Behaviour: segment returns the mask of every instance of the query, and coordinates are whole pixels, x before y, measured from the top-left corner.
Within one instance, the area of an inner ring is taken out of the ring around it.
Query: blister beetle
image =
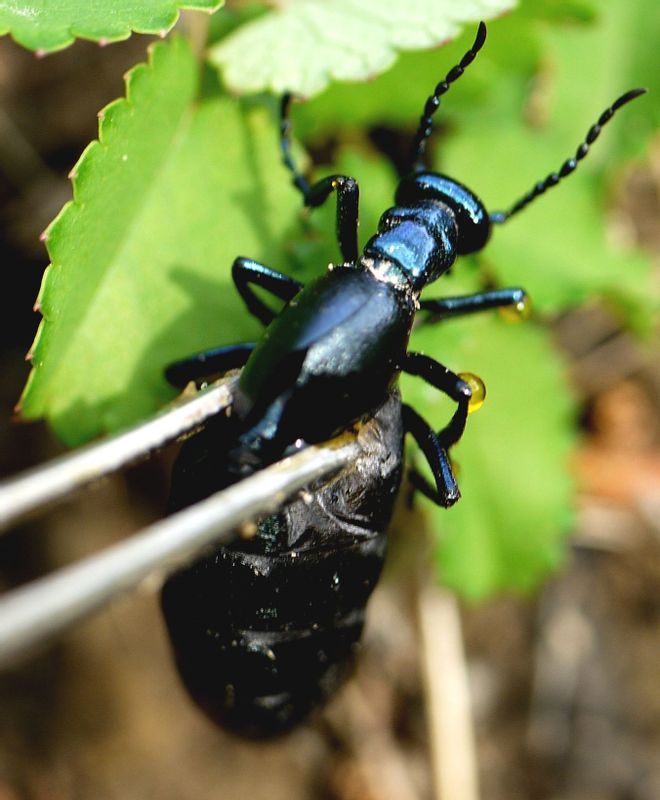
[[[525,294],[521,288],[499,289],[465,296],[419,301],[420,291],[450,269],[458,256],[482,250],[494,225],[501,224],[572,172],[615,112],[644,91],[628,91],[603,112],[573,156],[506,211],[489,214],[478,196],[456,180],[427,170],[423,160],[434,116],[442,97],[473,60],[485,41],[486,27],[481,23],[474,43],[427,100],[415,139],[411,173],[398,184],[394,206],[385,211],[361,254],[357,251],[358,185],[351,177],[336,174],[310,185],[295,166],[290,151],[289,95],[283,98],[280,137],[283,162],[308,208],[318,207],[336,193],[336,227],[342,262],[307,286],[248,258],[237,258],[232,267],[233,280],[250,313],[268,327],[258,342],[223,347],[179,361],[167,370],[167,379],[178,386],[207,375],[241,367],[231,418],[212,420],[198,437],[185,444],[174,471],[172,505],[177,508],[197,500],[279,459],[295,442],[321,442],[360,420],[371,420],[385,439],[397,428],[391,421],[400,414],[401,428],[391,441],[395,467],[385,479],[373,459],[362,490],[347,503],[340,498],[355,486],[350,471],[329,484],[340,500],[330,504],[323,488],[313,489],[311,506],[292,505],[261,523],[253,540],[221,548],[168,580],[163,591],[163,607],[180,671],[193,697],[213,718],[244,735],[265,736],[287,730],[342,681],[360,631],[365,606],[384,555],[383,538],[400,472],[402,433],[411,433],[429,464],[435,486],[414,472],[414,485],[445,508],[460,497],[448,452],[462,435],[473,397],[470,383],[427,355],[407,351],[414,316],[421,310],[441,319],[503,306],[525,307]],[[438,432],[393,393],[400,372],[418,376],[455,401],[456,409],[448,424]],[[255,294],[251,284],[267,290],[286,304],[277,315]],[[382,495],[382,509],[372,498]]]

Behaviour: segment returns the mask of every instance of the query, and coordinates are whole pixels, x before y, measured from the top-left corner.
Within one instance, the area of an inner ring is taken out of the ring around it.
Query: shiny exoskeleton
[[[386,531],[401,478],[403,437],[400,397],[392,392],[365,423],[356,425],[361,454],[355,463],[329,481],[310,489],[272,516],[258,522],[256,533],[250,539],[241,539],[169,579],[162,594],[162,604],[181,677],[195,701],[216,722],[246,736],[263,738],[291,727],[336,690],[350,672],[361,636],[367,600],[379,578],[386,550]],[[211,435],[190,439],[185,455],[177,463],[172,501],[178,504],[187,500],[199,473],[209,469],[220,484],[233,480]]]
[[[268,327],[258,342],[227,346],[193,356],[169,367],[167,377],[175,385],[242,366],[231,417],[212,420],[197,437],[184,444],[173,474],[172,509],[180,508],[233,483],[280,458],[291,447],[324,440],[354,424],[368,420],[386,447],[376,447],[362,469],[345,471],[328,486],[311,490],[311,502],[297,501],[259,524],[255,538],[220,549],[169,579],[163,591],[163,607],[181,675],[193,698],[213,719],[246,736],[266,736],[286,730],[338,686],[348,668],[361,629],[365,604],[378,576],[384,553],[384,536],[399,480],[403,432],[412,434],[430,466],[435,486],[414,472],[413,484],[442,506],[451,506],[460,496],[448,453],[463,433],[471,403],[472,384],[427,355],[407,351],[414,318],[420,309],[435,320],[498,307],[524,308],[525,294],[520,288],[490,290],[466,296],[419,301],[420,291],[451,268],[458,256],[483,249],[495,224],[501,224],[574,170],[614,113],[644,90],[630,90],[602,113],[574,154],[507,211],[490,214],[476,195],[456,180],[425,169],[424,154],[440,99],[471,62],[484,43],[486,30],[482,22],[474,44],[427,99],[415,141],[411,173],[399,183],[394,206],[383,213],[377,231],[359,254],[357,241],[358,185],[350,176],[333,175],[310,186],[291,160],[289,137],[289,96],[282,103],[281,143],[283,159],[307,207],[318,207],[334,192],[337,198],[337,236],[343,260],[307,286],[248,258],[235,259],[232,277],[249,311]],[[418,376],[455,401],[456,409],[448,424],[438,432],[393,393],[401,371]],[[286,303],[277,315],[252,290],[253,283]]]

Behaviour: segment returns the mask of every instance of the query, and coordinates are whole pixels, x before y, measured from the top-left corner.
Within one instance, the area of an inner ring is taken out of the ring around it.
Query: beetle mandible
[[[242,366],[230,419],[212,420],[198,436],[184,444],[173,474],[172,509],[188,505],[268,465],[301,443],[320,442],[358,422],[371,419],[381,443],[366,461],[363,492],[355,491],[354,473],[340,475],[326,490],[315,487],[308,511],[290,504],[280,513],[260,522],[254,539],[221,548],[170,578],[163,589],[163,607],[180,672],[193,697],[214,720],[248,736],[267,736],[290,728],[342,682],[361,632],[364,609],[384,559],[384,536],[399,480],[403,432],[412,434],[429,464],[435,485],[413,472],[413,485],[441,505],[449,508],[460,496],[448,452],[462,435],[471,405],[479,405],[480,382],[465,379],[427,355],[407,351],[414,316],[420,310],[442,319],[509,305],[522,311],[527,299],[521,288],[496,289],[459,297],[419,300],[421,290],[450,269],[458,256],[479,251],[487,244],[493,226],[503,223],[574,171],[615,111],[645,91],[638,88],[625,93],[601,114],[573,155],[507,210],[489,214],[480,199],[462,183],[424,167],[426,147],[441,98],[475,58],[486,38],[486,26],[480,23],[474,44],[427,99],[414,142],[411,172],[398,183],[394,206],[385,211],[361,254],[358,249],[358,185],[352,177],[335,174],[310,185],[294,164],[290,150],[290,95],[283,97],[280,136],[283,162],[308,208],[317,207],[336,194],[336,232],[343,261],[306,286],[249,258],[237,257],[231,270],[234,282],[249,311],[267,327],[259,341],[208,350],[169,366],[166,375],[175,386]],[[421,378],[457,403],[448,425],[436,432],[412,407],[400,403],[395,387],[401,371]],[[255,284],[286,303],[277,315],[252,290]]]

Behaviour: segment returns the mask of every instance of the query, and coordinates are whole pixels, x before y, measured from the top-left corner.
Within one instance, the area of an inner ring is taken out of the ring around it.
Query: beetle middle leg
[[[253,342],[225,346],[206,350],[172,363],[165,368],[165,376],[168,382],[174,387],[183,389],[191,381],[195,381],[219,373],[223,373],[233,369],[238,369],[244,366],[257,343]]]
[[[250,284],[256,285],[268,291],[280,299],[286,302],[290,301],[303,287],[302,283],[283,273],[279,272],[251,259],[239,257],[234,262],[232,266],[232,277],[236,288],[251,314],[261,321],[264,325],[268,325],[277,314],[260,300],[251,288]]]
[[[441,319],[493,309],[511,307],[523,317],[529,309],[529,298],[525,291],[518,287],[507,288],[481,292],[461,296],[422,300],[420,304],[420,309],[437,316]]]
[[[288,302],[303,288],[303,284],[293,278],[248,258],[238,257],[232,265],[232,278],[237,290],[251,313],[265,325],[269,324],[276,315],[251,289],[250,284],[256,285],[270,292],[283,301]],[[243,368],[257,343],[251,342],[224,346],[203,351],[170,364],[165,371],[165,376],[169,383],[178,388],[184,388],[188,382],[233,369]]]
[[[359,188],[355,179],[342,175],[334,175],[326,177],[311,185],[297,168],[292,159],[290,145],[290,131],[291,125],[289,117],[290,106],[292,97],[289,93],[282,97],[281,110],[280,140],[283,164],[293,175],[293,185],[302,193],[305,207],[313,208],[322,205],[334,191],[337,195],[336,232],[341,253],[345,263],[356,262],[358,255],[358,239],[357,235],[359,208]]]

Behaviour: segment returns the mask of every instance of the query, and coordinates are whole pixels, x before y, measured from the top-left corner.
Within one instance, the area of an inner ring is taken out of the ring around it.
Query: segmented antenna
[[[418,172],[425,169],[424,160],[427,142],[432,132],[432,117],[440,106],[441,98],[449,89],[451,84],[458,79],[472,62],[485,42],[487,31],[485,23],[480,21],[475,41],[472,46],[465,54],[459,63],[450,70],[445,77],[436,87],[433,93],[426,102],[415,137],[413,145],[412,168],[413,172]]]
[[[563,179],[575,171],[580,161],[585,158],[591,146],[599,136],[603,128],[620,108],[646,92],[645,88],[637,88],[627,92],[617,99],[610,107],[603,111],[596,123],[591,126],[584,140],[578,147],[574,157],[568,158],[557,172],[550,173],[544,180],[537,183],[533,188],[506,211],[490,214],[490,222],[496,224],[501,224],[520,211],[550,188],[554,187]]]
[[[287,93],[283,95],[281,102],[280,131],[280,147],[282,156],[282,160],[285,166],[292,174],[293,178],[292,183],[305,197],[308,195],[310,187],[308,182],[295,166],[291,154],[290,131],[291,131],[290,110],[292,99],[292,93]]]

